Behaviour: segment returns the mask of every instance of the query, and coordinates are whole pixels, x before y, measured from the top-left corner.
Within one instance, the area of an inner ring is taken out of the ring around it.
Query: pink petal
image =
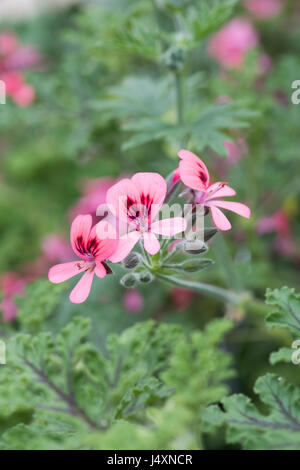
[[[133,176],[131,180],[134,184],[138,191],[140,196],[139,202],[144,205],[148,206],[148,201],[150,201],[151,207],[151,220],[154,220],[160,209],[165,199],[166,194],[167,190],[167,184],[164,178],[160,174],[147,172],[148,173],[137,173]]]
[[[84,268],[80,268],[80,262],[72,261],[74,262],[70,262],[56,265],[51,268],[50,269],[48,275],[49,281],[55,284],[63,282],[84,271],[86,269]]]
[[[151,228],[151,232],[169,237],[174,235],[178,233],[184,232],[186,229],[187,224],[184,218],[179,217],[176,217],[172,218],[166,219],[152,223]]]
[[[101,263],[96,263],[95,272],[96,275],[100,278],[104,278],[107,274],[106,270],[103,264],[100,262]]]
[[[126,258],[126,257],[131,251],[137,242],[140,238],[141,234],[139,232],[135,231],[121,237],[118,241],[118,245],[115,251],[109,258],[110,262],[116,263],[121,261]]]
[[[154,233],[148,232],[147,232],[143,234],[144,246],[145,250],[152,255],[155,255],[160,249],[160,244]]]
[[[128,179],[122,179],[117,183],[110,188],[107,192],[106,201],[110,211],[118,218],[128,222],[128,201],[132,201],[133,205],[139,204],[140,200],[140,195],[138,190],[132,180]]]
[[[211,211],[213,220],[217,228],[218,228],[223,231],[230,230],[231,226],[230,222],[229,221],[225,215],[216,207],[211,207]]]
[[[87,298],[90,292],[93,280],[94,274],[94,270],[90,271],[90,270],[85,272],[85,273],[73,289],[70,294],[69,298],[72,303],[74,303],[78,304],[84,302]]]
[[[112,225],[105,220],[103,220],[94,226],[91,231],[90,236],[91,240],[96,236],[98,244],[96,255],[95,253],[95,260],[102,261],[110,257],[116,250],[118,245],[118,241],[116,231]]]
[[[216,182],[207,189],[206,196],[205,200],[207,201],[212,199],[224,197],[235,196],[236,194],[235,190],[227,185],[224,186],[223,183]]]
[[[73,250],[79,257],[84,259],[84,255],[78,249],[79,246],[86,247],[90,234],[92,223],[92,215],[79,215],[73,220],[71,228],[70,237],[71,243]]]
[[[237,202],[228,201],[216,200],[212,200],[204,204],[209,207],[215,206],[220,207],[224,209],[227,209],[238,214],[239,215],[246,218],[250,218],[251,214],[249,207],[244,204]]]
[[[200,158],[191,152],[184,150],[179,150],[178,155],[181,159],[179,166],[179,170],[181,179],[184,184],[192,189],[205,191],[209,184],[209,174],[207,169],[205,165]]]
[[[173,176],[172,183],[174,184],[178,181],[180,180],[180,176],[179,167],[174,171]]]

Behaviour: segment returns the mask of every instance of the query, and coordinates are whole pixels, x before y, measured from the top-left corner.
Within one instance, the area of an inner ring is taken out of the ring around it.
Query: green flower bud
[[[214,227],[208,227],[204,229],[204,241],[206,242],[210,240],[218,231],[218,229]]]
[[[208,251],[208,247],[207,246],[203,241],[199,240],[187,240],[184,244],[184,251],[189,254],[193,255],[198,254],[202,254]]]
[[[136,275],[132,273],[127,273],[129,274],[124,275],[120,281],[120,283],[123,287],[127,288],[131,288],[135,286],[137,283],[137,277]]]
[[[140,263],[140,255],[137,253],[135,252],[131,252],[122,262],[122,264],[125,269],[135,269]]]
[[[199,258],[201,259],[193,259],[185,261],[178,266],[179,269],[187,273],[199,272],[200,271],[207,268],[209,266],[214,263],[213,260],[209,259],[203,259]]]
[[[178,71],[182,69],[184,65],[184,52],[182,48],[177,46],[176,46],[169,48],[165,53],[163,57],[164,64],[171,70],[175,72]]]
[[[139,274],[139,281],[146,284],[150,283],[154,280],[154,276],[148,271],[144,271]]]

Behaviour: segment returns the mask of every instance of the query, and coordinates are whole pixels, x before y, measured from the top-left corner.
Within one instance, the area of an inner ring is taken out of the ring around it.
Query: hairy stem
[[[188,281],[171,276],[163,275],[165,274],[156,273],[156,277],[169,283],[184,288],[196,291],[220,300],[231,303],[241,303],[242,299],[241,295],[238,294],[232,291],[217,287],[209,284],[193,281]]]

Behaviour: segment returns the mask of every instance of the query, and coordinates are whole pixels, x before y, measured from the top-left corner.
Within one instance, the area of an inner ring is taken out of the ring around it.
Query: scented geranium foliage
[[[244,395],[240,394],[227,397],[222,400],[222,407],[215,405],[208,408],[201,414],[205,424],[206,430],[210,432],[221,426],[225,426],[228,443],[239,443],[244,449],[277,450],[300,449],[300,388],[283,377],[273,373],[269,373],[255,381],[254,391],[259,397],[266,411],[262,413],[249,398]],[[293,290],[285,287],[273,291],[269,288],[266,295],[267,303],[275,310],[267,316],[267,326],[273,329],[282,328],[290,332],[291,336],[285,340],[292,346],[283,348],[272,354],[270,360],[273,365],[281,362],[288,363],[299,371],[300,359],[299,355],[300,309],[300,295]],[[292,340],[297,338],[297,342]]]
[[[61,295],[60,287],[56,286],[50,291],[41,281],[32,285],[27,294],[19,321],[23,332],[11,338],[7,343],[8,364],[0,369],[0,449],[115,449],[182,448],[182,435],[185,447],[199,448],[202,431],[197,412],[227,392],[227,386],[222,382],[233,375],[230,355],[218,346],[232,326],[232,322],[227,319],[216,320],[203,331],[187,331],[182,326],[150,321],[140,322],[118,334],[110,334],[104,342],[92,339],[91,322],[88,318],[74,317],[70,323],[60,329],[55,323],[56,334],[50,333],[51,321],[47,323],[47,317],[53,317]],[[46,316],[41,306],[49,303]]]
[[[178,154],[181,159],[178,169],[165,180],[159,173],[137,173],[131,178],[122,179],[108,189],[106,197],[106,204],[98,208],[97,215],[105,219],[92,228],[92,215],[79,215],[74,219],[71,229],[71,243],[73,250],[82,260],[56,265],[49,270],[49,281],[56,283],[60,283],[80,273],[84,273],[81,279],[70,294],[70,300],[74,303],[81,303],[85,301],[90,291],[94,274],[101,278],[113,272],[109,264],[124,261],[123,265],[133,272],[123,277],[121,281],[124,286],[131,288],[139,281],[149,283],[156,277],[186,287],[186,281],[177,276],[172,279],[171,274],[196,272],[208,267],[213,261],[196,257],[189,261],[190,254],[200,255],[208,250],[205,241],[217,232],[208,228],[206,232],[202,219],[203,213],[197,214],[197,207],[203,207],[207,214],[211,210],[213,221],[220,230],[229,230],[232,226],[219,208],[228,209],[246,218],[250,218],[250,210],[246,205],[236,202],[224,201],[220,198],[236,195],[235,191],[225,183],[219,182],[210,185],[210,177],[206,166],[196,155],[186,150],[181,150]],[[183,216],[160,219],[160,212],[163,207],[172,210],[172,199],[179,193],[183,196],[189,195],[188,203],[182,197],[181,212]],[[228,300],[234,298],[231,293],[209,286],[194,283],[191,287],[221,296]],[[139,241],[140,253],[131,252]],[[181,255],[184,259],[178,264],[174,258]],[[197,233],[200,221],[202,229]]]

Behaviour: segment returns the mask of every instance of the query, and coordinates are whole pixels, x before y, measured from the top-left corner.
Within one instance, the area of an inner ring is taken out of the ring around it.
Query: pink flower
[[[172,236],[178,233],[183,232],[186,228],[186,223],[184,219],[180,217],[155,221],[165,199],[167,190],[167,185],[162,176],[157,173],[137,173],[130,179],[123,179],[110,188],[107,193],[107,204],[113,215],[122,222],[126,222],[127,234],[120,236],[118,248],[110,258],[111,261],[118,262],[124,259],[129,253],[140,239],[143,239],[144,247],[146,251],[152,255],[156,254],[160,249],[160,244],[156,235]]]
[[[7,32],[0,35],[0,56],[4,56],[5,57],[15,52],[19,46],[19,43],[15,33],[11,32]]]
[[[56,262],[61,261],[59,262],[67,261],[71,254],[71,250],[69,244],[63,238],[56,234],[48,234],[42,241],[42,246],[41,246],[44,257],[48,262]]]
[[[283,6],[283,0],[244,0],[244,4],[245,8],[255,16],[255,18],[263,20],[268,18],[273,17],[279,14]]]
[[[227,157],[225,162],[229,164],[229,165],[233,165],[239,162],[242,158],[242,157],[248,153],[248,148],[246,142],[243,138],[239,138],[241,139],[238,139],[234,142],[228,141],[224,142],[224,145],[227,151]]]
[[[180,176],[183,183],[192,189],[197,191],[194,200],[196,204],[199,204],[206,208],[211,209],[212,217],[215,224],[219,229],[224,231],[230,229],[231,225],[226,216],[221,211],[219,208],[230,210],[246,218],[250,218],[250,209],[245,205],[241,203],[229,201],[224,201],[220,198],[231,196],[233,196],[237,193],[224,182],[218,182],[210,185],[208,171],[204,163],[194,154],[187,150],[179,150],[178,155],[181,159],[179,166]]]
[[[72,291],[69,298],[72,303],[81,303],[85,301],[89,295],[94,275],[95,273],[99,278],[103,278],[111,271],[104,261],[113,254],[118,244],[114,230],[105,220],[101,222],[92,228],[92,215],[78,215],[74,220],[72,224],[70,238],[73,251],[81,260],[55,265],[49,271],[48,276],[50,281],[54,283],[60,283],[80,273],[84,274]]]
[[[131,313],[139,313],[143,310],[144,306],[144,299],[140,292],[135,289],[128,289],[124,295],[123,300],[123,304],[125,309]]]
[[[12,272],[7,272],[2,275],[1,280],[1,288],[3,291],[3,299],[0,305],[0,307],[3,313],[3,318],[4,322],[8,322],[12,321],[17,316],[18,308],[14,300],[14,296],[18,294],[23,296],[24,292],[24,289],[28,281],[26,278],[23,278]]]
[[[183,311],[187,309],[191,304],[195,295],[196,294],[192,291],[187,289],[183,289],[178,287],[174,287],[171,292],[172,303],[173,303],[175,308],[179,311]]]
[[[31,105],[35,100],[35,91],[34,87],[25,83],[14,93],[12,97],[14,102],[20,106],[21,107],[27,107]]]
[[[289,220],[286,214],[283,210],[279,210],[269,216],[263,217],[259,219],[256,227],[259,234],[263,234],[271,232],[275,232],[281,236],[286,236],[291,233],[290,224]]]
[[[253,48],[257,46],[258,42],[258,36],[252,24],[248,20],[241,18],[235,18],[226,24],[213,36],[208,45],[208,52],[213,58],[217,60],[222,67],[227,68],[240,68],[243,66],[246,53]]]
[[[27,84],[20,70],[22,70],[35,67],[41,64],[43,59],[34,47],[30,46],[21,46],[18,41],[14,33],[8,33],[0,35],[0,80],[4,81],[7,95],[11,97],[15,103],[22,107],[26,107],[32,104],[35,99],[35,91],[33,87]]]

